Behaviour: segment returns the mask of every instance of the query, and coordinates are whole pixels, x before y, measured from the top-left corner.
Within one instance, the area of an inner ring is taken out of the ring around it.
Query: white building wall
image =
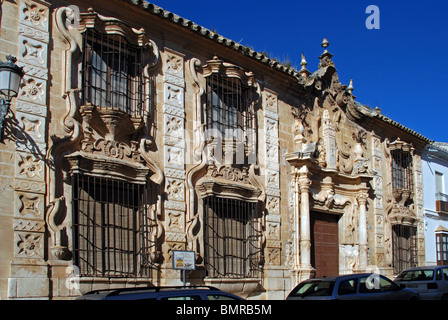
[[[448,186],[448,151],[446,152],[442,149],[431,146],[426,148],[426,149],[422,156],[422,164],[424,193],[425,241],[426,255],[426,265],[433,265],[437,264],[436,253],[436,239],[435,232],[440,226],[448,229],[448,214],[441,213],[436,211],[436,172],[443,173],[443,184],[445,188],[442,192],[448,195],[448,190],[446,189]]]

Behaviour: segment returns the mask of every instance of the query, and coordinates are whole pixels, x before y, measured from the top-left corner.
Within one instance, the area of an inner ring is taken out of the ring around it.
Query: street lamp
[[[18,60],[14,57],[9,55],[6,56],[7,62],[0,61],[0,140],[2,139],[3,125],[4,119],[8,111],[10,104],[12,98],[17,96],[19,89],[20,82],[24,74],[23,67],[19,67],[14,63]]]

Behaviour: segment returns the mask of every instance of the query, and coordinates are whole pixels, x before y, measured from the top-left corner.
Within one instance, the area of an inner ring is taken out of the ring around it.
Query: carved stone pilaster
[[[48,63],[49,23],[50,14],[48,3],[41,1],[22,0],[19,4],[20,11],[17,65],[24,67],[25,72],[16,101],[16,116],[18,124],[16,133],[15,154],[14,201],[15,205],[13,226],[14,234],[14,257],[11,263],[11,276],[9,280],[8,299],[36,297],[48,297],[49,281],[47,277],[46,256],[46,237],[45,210],[47,205],[45,197],[47,192],[46,181],[46,167],[45,160],[47,136],[46,136]],[[22,290],[17,290],[19,283]]]
[[[263,102],[265,134],[265,158],[266,164],[264,181],[266,188],[266,210],[267,208],[266,222],[267,234],[266,232],[267,244],[267,252],[266,256],[268,265],[281,265],[281,251],[280,230],[281,226],[280,221],[281,208],[280,203],[280,176],[279,153],[279,135],[278,130],[279,124],[278,117],[278,98],[276,93],[270,90],[265,89],[262,94]]]
[[[336,144],[335,137],[336,139],[335,129],[330,118],[328,110],[324,110],[322,118],[323,122],[323,138],[325,149],[325,154],[326,168],[332,170],[336,170]]]
[[[383,162],[385,157],[382,151],[382,144],[379,136],[372,132],[371,141],[371,145],[372,149],[371,168],[374,173],[374,176],[372,182],[372,189],[374,197],[373,201],[374,225],[374,234],[375,238],[374,255],[375,259],[374,263],[380,268],[384,267],[384,245],[385,241],[384,222],[384,212],[383,203],[385,195],[383,185],[385,174],[383,168]]]
[[[163,110],[164,128],[164,164],[166,180],[165,185],[166,198],[165,203],[165,207],[167,214],[165,218],[166,239],[164,252],[165,256],[165,261],[170,262],[172,250],[186,249],[186,222],[184,218],[186,209],[186,192],[185,179],[186,175],[185,166],[185,117],[185,104],[184,100],[185,80],[185,75],[184,56],[177,52],[166,47],[162,56],[164,77],[164,106]]]

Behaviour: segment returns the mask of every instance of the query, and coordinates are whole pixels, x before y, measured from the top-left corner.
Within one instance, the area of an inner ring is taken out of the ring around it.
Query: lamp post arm
[[[5,99],[0,97],[0,140],[2,139],[3,133],[3,126],[5,117],[8,112],[10,105],[10,99]]]

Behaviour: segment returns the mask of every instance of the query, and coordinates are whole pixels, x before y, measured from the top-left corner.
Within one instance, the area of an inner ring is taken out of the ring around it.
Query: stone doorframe
[[[294,225],[293,230],[292,248],[293,258],[291,265],[296,283],[314,276],[315,271],[311,263],[311,245],[310,210],[341,215],[339,231],[342,236],[339,241],[339,245],[348,244],[359,249],[352,257],[357,261],[351,264],[352,271],[365,271],[368,267],[367,213],[367,201],[369,197],[369,182],[373,177],[372,173],[367,172],[348,175],[340,172],[335,169],[318,166],[318,161],[314,157],[316,147],[314,143],[304,146],[301,151],[286,154],[286,159],[291,165],[291,183],[293,215],[292,220]]]

